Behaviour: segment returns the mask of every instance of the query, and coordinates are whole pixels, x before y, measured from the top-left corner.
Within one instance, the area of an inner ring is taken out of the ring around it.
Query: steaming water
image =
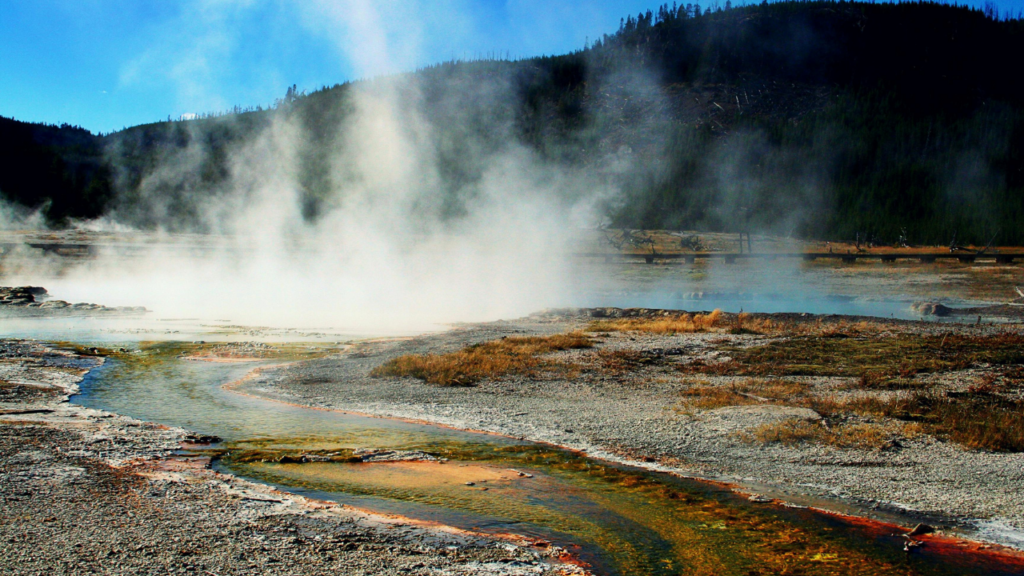
[[[446,322],[468,322],[520,317],[547,308],[582,307],[638,307],[704,311],[837,314],[920,320],[910,305],[917,301],[939,301],[951,306],[972,306],[1004,302],[1016,296],[1013,286],[1024,282],[1019,266],[986,267],[955,264],[931,265],[875,263],[853,264],[743,261],[731,264],[714,261],[647,265],[641,261],[605,263],[596,259],[576,258],[554,267],[526,261],[489,263],[490,268],[472,270],[478,263],[469,260],[458,275],[448,275],[445,267],[420,279],[392,275],[370,280],[342,269],[310,271],[221,264],[205,256],[196,263],[171,251],[159,263],[152,262],[123,258],[73,264],[56,272],[38,271],[6,278],[5,282],[46,286],[52,298],[75,302],[95,302],[111,306],[144,306],[153,311],[141,318],[72,317],[20,320],[16,317],[3,318],[8,333],[67,340],[87,339],[230,340],[243,336],[252,340],[338,342],[373,335],[407,335],[445,329]],[[459,253],[435,256],[448,267],[459,261]],[[539,267],[535,275],[515,271]],[[476,281],[494,271],[488,282]]]
[[[48,341],[87,342],[106,344],[145,341],[236,342],[241,340],[259,342],[308,342],[322,344],[340,343],[372,337],[406,335],[410,333],[375,332],[371,333],[334,328],[315,327],[305,328],[241,325],[228,320],[160,317],[156,312],[137,317],[107,316],[35,317],[1,316],[5,337],[33,338]],[[443,330],[445,325],[424,326],[418,333]]]
[[[639,292],[623,291],[616,293],[591,295],[584,300],[586,307],[614,307],[625,308],[634,307],[699,311],[718,309],[729,312],[834,314],[905,319],[922,319],[921,315],[911,310],[912,300],[871,300],[842,295],[813,297],[803,297],[784,294],[731,292]]]
[[[786,261],[764,262],[751,261],[732,264],[699,261],[695,264],[650,265],[639,262],[581,266],[580,277],[587,280],[577,284],[578,306],[640,307],[704,311],[718,308],[728,312],[836,314],[917,320],[923,317],[912,309],[912,303],[920,301],[940,301],[950,306],[977,306],[994,303],[978,297],[977,286],[986,281],[985,276],[972,277],[979,269],[955,265],[926,269],[916,265],[878,263],[844,264],[808,264]],[[1006,286],[1007,299],[1012,293],[1012,287]]]
[[[447,463],[365,464],[273,464],[227,458],[220,464],[240,474],[317,497],[475,530],[525,534],[569,545],[603,574],[667,574],[686,573],[745,574],[761,568],[776,572],[798,563],[805,574],[859,573],[882,574],[1008,574],[1017,569],[987,565],[986,560],[927,546],[921,554],[905,555],[892,527],[877,528],[804,510],[754,504],[715,486],[598,462],[568,452],[526,442],[423,425],[300,408],[243,396],[224,390],[220,385],[242,378],[255,364],[189,361],[178,357],[191,346],[164,342],[122,356],[90,374],[73,402],[222,437],[233,455],[242,450],[345,450],[360,447],[424,450],[451,458]],[[529,472],[533,478],[521,477],[510,469]]]
[[[398,301],[388,323],[374,324],[366,313],[353,313],[330,306],[330,302],[338,299],[314,290],[289,292],[255,298],[250,294],[237,297],[227,288],[192,297],[205,301],[195,308],[190,301],[164,298],[159,292],[150,292],[147,285],[134,286],[129,279],[79,284],[72,278],[44,278],[24,281],[48,286],[52,298],[118,305],[145,305],[153,311],[140,317],[94,316],[23,317],[12,315],[2,317],[6,334],[51,340],[116,342],[126,340],[227,341],[242,339],[270,342],[340,342],[373,336],[398,336],[445,330],[447,321],[480,321],[519,317],[546,308],[581,307],[659,308],[691,311],[772,312],[855,315],[905,319],[922,319],[910,306],[917,300],[937,300],[953,306],[973,306],[993,303],[978,299],[950,297],[959,280],[948,275],[920,273],[911,281],[901,272],[844,274],[835,267],[813,267],[795,270],[740,264],[712,268],[704,266],[625,264],[609,268],[581,262],[573,270],[574,279],[566,291],[527,298],[526,303],[509,303],[498,294],[492,296],[486,312],[468,317],[422,314],[405,317],[401,313],[410,303]],[[274,309],[270,316],[244,308]],[[951,317],[945,322],[968,321]]]

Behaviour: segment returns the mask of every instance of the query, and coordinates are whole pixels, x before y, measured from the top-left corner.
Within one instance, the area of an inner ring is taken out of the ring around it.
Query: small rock
[[[929,524],[920,523],[905,535],[910,536],[916,536],[935,532],[935,528]]]
[[[221,442],[221,438],[215,435],[208,435],[192,433],[185,436],[184,440],[191,443],[200,444],[209,444]],[[126,351],[125,349],[121,349],[122,351]]]
[[[911,305],[911,310],[923,316],[931,315],[941,317],[949,316],[953,313],[953,309],[937,302],[917,302]]]
[[[924,545],[923,542],[907,538],[904,547],[904,552],[910,552],[912,549],[920,547]]]

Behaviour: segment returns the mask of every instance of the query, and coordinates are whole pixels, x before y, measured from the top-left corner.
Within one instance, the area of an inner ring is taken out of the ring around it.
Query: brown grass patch
[[[631,350],[615,350],[611,351],[604,350],[597,352],[597,359],[603,371],[614,374],[619,374],[628,373],[638,369],[662,363],[662,358],[656,357],[639,351]]]
[[[717,309],[707,314],[696,314],[661,311],[651,316],[629,317],[594,321],[586,329],[590,332],[632,332],[664,334],[711,332],[735,334],[750,334],[780,336],[798,336],[824,338],[843,338],[876,335],[894,330],[893,326],[882,322],[837,320],[803,320],[791,317],[744,313],[730,314]]]
[[[824,321],[819,318],[813,322],[795,323],[789,323],[780,325],[784,332],[793,335],[812,336],[822,338],[845,338],[875,335],[892,330],[892,326],[879,322],[865,321],[852,321],[844,319],[833,321]]]
[[[881,426],[872,424],[861,424],[841,426],[831,431],[819,423],[800,419],[788,419],[779,422],[766,424],[757,427],[747,434],[741,434],[740,438],[745,441],[765,444],[778,443],[791,446],[803,443],[817,443],[842,448],[852,448],[870,450],[877,450],[887,445],[890,437]]]
[[[782,324],[767,318],[761,317],[754,317],[747,313],[742,312],[734,316],[733,324],[728,331],[732,334],[771,334],[780,332],[783,328]]]
[[[948,393],[944,395],[933,392],[916,392],[884,398],[869,396],[842,401],[833,398],[807,397],[796,404],[816,410],[826,418],[851,413],[892,419],[918,424],[913,430],[943,438],[969,448],[1005,452],[1024,452],[1024,402],[984,393]]]
[[[922,435],[927,434],[927,431],[921,423],[917,422],[907,422],[902,424],[902,434],[908,438],[915,438]]]
[[[682,392],[684,408],[706,410],[730,406],[757,404],[762,402],[758,400],[741,394],[730,386],[696,385]]]
[[[671,349],[652,348],[640,350],[599,350],[595,356],[601,370],[614,375],[627,374],[641,369],[675,364],[671,358],[683,355],[683,351],[677,348]]]
[[[970,448],[983,449],[1004,452],[1024,452],[1024,402],[1012,402],[994,396],[982,395],[975,395],[967,399],[947,399],[928,402],[919,409],[925,416],[925,423],[936,434]]]
[[[867,416],[907,423],[903,426],[906,437],[927,434],[954,442],[968,448],[1005,452],[1024,452],[1024,401],[984,391],[948,392],[944,394],[928,391],[903,392],[884,395],[862,395],[851,398],[814,394],[808,384],[785,380],[752,378],[741,382],[717,386],[705,381],[699,382],[682,392],[681,411],[704,410],[723,407],[766,403],[813,409],[824,417],[833,419],[853,415]],[[878,447],[888,440],[874,424],[866,428],[849,425],[830,431],[791,423],[786,425],[772,425],[752,437],[751,441],[792,443],[812,441],[842,447]]]
[[[803,383],[776,379],[764,380],[751,378],[741,382],[735,382],[725,385],[713,385],[705,381],[701,381],[681,392],[684,408],[705,410],[723,407],[766,403],[773,404],[783,404],[806,392],[810,386]]]
[[[667,316],[632,318],[623,318],[608,320],[601,320],[593,322],[587,327],[587,331],[594,332],[638,332],[660,334],[669,334],[706,332],[723,325],[722,312],[717,309],[707,314],[675,314]]]
[[[482,379],[497,377],[508,374],[535,374],[544,371],[572,370],[569,365],[544,359],[539,356],[552,352],[569,349],[589,348],[594,345],[590,338],[578,332],[553,336],[507,337],[493,341],[470,346],[453,353],[420,355],[414,354],[397,357],[373,369],[370,374],[375,377],[395,376],[402,377],[414,377],[429,383],[445,386],[469,386]]]
[[[926,387],[930,385],[928,382],[907,377],[903,377],[889,373],[868,371],[862,374],[857,380],[853,387],[865,390],[873,390],[886,391],[918,389]]]
[[[909,378],[916,374],[962,369],[983,364],[1008,365],[1024,363],[1024,336],[1009,332],[997,335],[977,336],[952,334],[938,335],[906,335],[882,337],[846,337],[800,336],[749,348],[723,348],[733,360],[722,363],[693,362],[679,367],[682,372],[719,375],[782,376],[796,375],[865,377],[866,388],[899,388],[910,384],[906,382],[889,384],[888,380]]]
[[[1012,385],[1018,385],[1024,384],[1024,366],[1017,366],[1003,372],[1000,377]]]
[[[786,445],[795,445],[808,442],[820,442],[828,435],[828,431],[818,423],[796,418],[784,420],[780,422],[764,424],[755,428],[748,434],[739,434],[740,439],[749,442],[757,442],[765,444],[772,443],[780,443]]]
[[[698,359],[691,362],[679,365],[677,369],[684,374],[698,374],[710,376],[751,375],[758,375],[766,373],[766,371],[752,370],[748,367],[734,360],[718,362],[707,362],[701,359]]]

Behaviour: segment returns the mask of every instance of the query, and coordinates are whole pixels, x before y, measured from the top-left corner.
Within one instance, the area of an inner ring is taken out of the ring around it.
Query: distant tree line
[[[103,147],[99,139],[83,128],[66,124],[59,125],[29,124],[0,116],[0,194],[8,200],[29,208],[41,209],[51,222],[59,223],[71,218],[93,218],[102,214],[113,196],[111,172],[104,158]]]
[[[479,159],[515,140],[543,159],[604,177],[624,194],[604,207],[614,224],[622,227],[723,230],[746,228],[832,239],[865,237],[893,243],[904,233],[914,243],[947,243],[954,233],[962,242],[1024,242],[1024,77],[1012,68],[1013,59],[1024,53],[1024,23],[1019,16],[935,3],[785,2],[737,7],[693,3],[667,5],[622,19],[619,29],[567,55],[514,60],[504,56],[442,63],[411,73],[419,88],[403,97],[433,123],[432,143],[443,178],[445,216],[459,218],[483,172]],[[113,209],[141,226],[154,225],[170,214],[179,216],[182,228],[191,228],[197,199],[226,193],[232,155],[282,115],[299,125],[298,171],[306,218],[317,219],[342,181],[331,162],[354,109],[351,82],[305,93],[292,86],[273,106],[231,110],[228,114],[137,126],[99,138],[77,129],[0,121],[0,195],[29,206],[45,206],[51,220],[94,216]],[[171,162],[191,167],[183,173],[167,174],[159,169]]]

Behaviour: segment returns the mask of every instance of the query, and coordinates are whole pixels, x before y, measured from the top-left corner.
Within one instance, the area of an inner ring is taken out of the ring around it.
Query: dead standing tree
[[[634,248],[641,248],[648,247],[653,255],[655,252],[655,243],[650,234],[642,230],[636,231],[629,230],[627,240]]]
[[[747,248],[747,253],[752,253],[752,242],[749,230],[749,212],[748,208],[744,206],[741,206],[736,209],[739,232],[739,253],[743,254],[743,245],[744,235],[746,236]]]
[[[617,250],[621,251],[625,243],[624,232],[617,238],[612,234],[605,230],[604,238],[611,246]]]
[[[982,255],[991,248],[993,243],[1001,231],[1002,230],[997,230],[995,234],[994,234],[983,248],[977,251],[977,255]]]
[[[698,235],[688,235],[680,238],[680,249],[687,249],[696,252],[706,251],[706,248]]]
[[[949,249],[950,253],[954,253],[961,250],[965,250],[957,243],[957,231],[954,232],[952,239],[949,245]]]
[[[899,236],[895,246],[897,248],[910,248],[911,246],[909,242],[908,237],[907,231],[905,227],[901,227]]]

